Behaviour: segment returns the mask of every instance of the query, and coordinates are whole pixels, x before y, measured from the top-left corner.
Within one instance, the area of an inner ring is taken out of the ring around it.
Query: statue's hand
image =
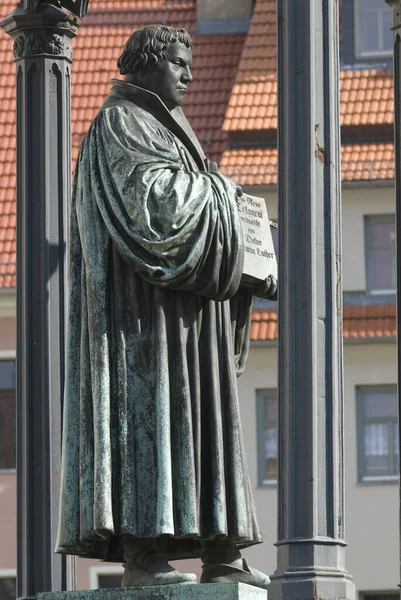
[[[236,185],[236,198],[235,196],[237,206],[240,211],[241,204],[241,201],[239,200],[243,195],[243,191],[240,185]]]
[[[217,163],[208,159],[205,159],[206,163],[207,172],[212,173],[217,173],[219,169],[219,167]]]
[[[275,277],[269,275],[262,283],[257,286],[255,290],[253,290],[253,294],[259,297],[272,300],[272,301],[277,300],[277,281]]]

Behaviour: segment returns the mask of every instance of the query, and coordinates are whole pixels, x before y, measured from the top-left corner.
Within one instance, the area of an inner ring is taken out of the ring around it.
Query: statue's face
[[[178,41],[169,46],[167,53],[167,58],[159,63],[151,70],[145,72],[143,82],[144,87],[157,94],[170,110],[178,106],[182,105],[188,84],[192,81],[192,75],[190,69],[192,62],[192,49],[187,47],[182,43]]]

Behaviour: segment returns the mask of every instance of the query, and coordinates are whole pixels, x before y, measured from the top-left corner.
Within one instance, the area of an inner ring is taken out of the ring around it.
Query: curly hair
[[[152,69],[160,62],[167,58],[167,50],[169,46],[178,41],[182,43],[188,48],[192,48],[192,41],[190,36],[185,29],[175,28],[162,25],[149,25],[139,29],[133,33],[126,43],[123,51],[117,63],[121,75],[125,75],[146,69]]]

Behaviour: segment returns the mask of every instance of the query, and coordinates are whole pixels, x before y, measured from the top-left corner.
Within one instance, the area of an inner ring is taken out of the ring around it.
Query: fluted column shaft
[[[342,331],[340,145],[339,109],[338,0],[278,0],[279,185],[280,261],[279,338],[279,404],[278,563],[269,592],[270,599],[351,599],[354,595],[354,587],[344,563],[343,380]]]
[[[64,334],[65,316],[67,208],[70,200],[71,182],[70,81],[71,39],[75,34],[78,20],[62,9],[43,4],[33,11],[25,10],[21,1],[15,11],[0,24],[14,39],[14,55],[16,62],[17,112],[17,490],[17,536],[18,540],[17,593],[20,598],[34,598],[38,592],[66,589],[66,559],[53,553],[57,528],[61,438],[61,410],[64,379]]]

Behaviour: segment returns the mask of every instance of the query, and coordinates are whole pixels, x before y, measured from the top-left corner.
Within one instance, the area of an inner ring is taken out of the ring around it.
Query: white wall
[[[277,351],[275,346],[269,347],[251,348],[247,368],[238,381],[244,439],[248,460],[249,469],[259,523],[264,539],[263,545],[254,546],[244,552],[251,565],[270,575],[274,572],[276,565],[276,549],[274,544],[277,540],[277,486],[258,488],[257,434],[256,407],[256,390],[266,388],[276,389],[277,385]]]
[[[342,207],[343,217],[343,291],[362,291],[366,290],[365,266],[364,215],[386,215],[395,213],[395,189],[391,187],[380,187],[373,186],[357,188],[345,188],[342,195],[343,201]]]
[[[395,343],[380,343],[382,344],[345,345],[344,352],[345,374],[345,416],[346,480],[346,540],[349,545],[346,553],[347,567],[354,578],[357,590],[377,590],[396,589],[399,582],[399,547],[398,542],[399,520],[399,499],[397,483],[385,484],[359,484],[357,470],[357,438],[356,386],[365,385],[397,384],[396,347]]]

